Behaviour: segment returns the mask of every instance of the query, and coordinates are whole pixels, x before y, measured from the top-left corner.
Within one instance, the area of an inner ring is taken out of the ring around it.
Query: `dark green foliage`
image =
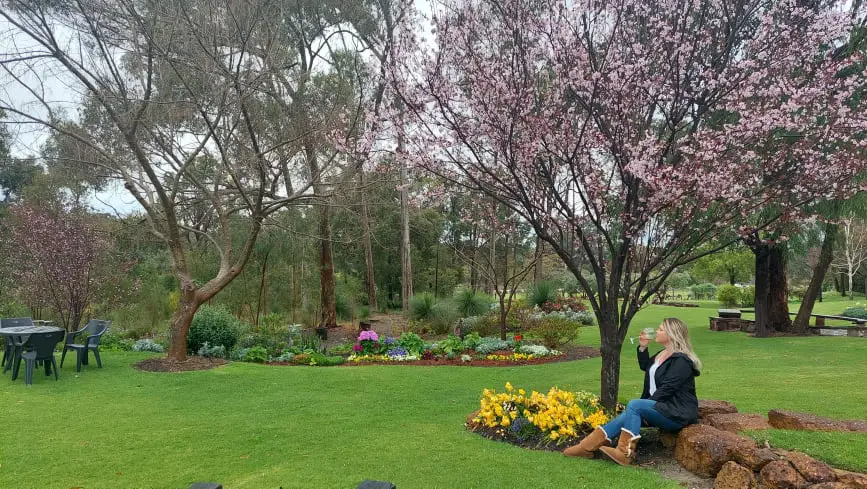
[[[540,307],[547,302],[552,302],[556,300],[557,292],[555,285],[551,282],[543,281],[530,288],[527,295],[527,299],[530,307],[536,306]]]
[[[841,315],[847,317],[856,318],[867,319],[867,309],[861,306],[856,306],[847,308],[843,311]]]
[[[451,331],[452,326],[459,318],[459,314],[453,302],[446,300],[438,302],[434,305],[427,321],[430,323],[432,332],[436,334],[444,334]]]
[[[462,288],[454,295],[454,302],[459,315],[463,318],[482,315],[488,312],[492,301],[490,297],[482,293],[474,291],[468,288]]]
[[[353,317],[354,308],[350,299],[344,294],[337,294],[335,297],[335,307],[338,318],[345,321],[350,321]]]
[[[238,341],[240,326],[239,321],[223,307],[215,307],[203,305],[197,312],[192,321],[187,340],[187,347],[188,353],[197,352],[206,341],[213,346],[221,345],[230,351]]]
[[[734,307],[741,302],[741,290],[735,286],[726,284],[719,287],[717,291],[717,299],[724,307]]]
[[[433,313],[434,306],[436,303],[436,298],[430,293],[415,294],[409,301],[409,318],[415,320],[429,320]]]
[[[579,334],[579,324],[563,317],[555,316],[547,316],[538,321],[529,332],[534,336],[540,338],[545,346],[550,349],[555,349],[564,345],[577,339]]]

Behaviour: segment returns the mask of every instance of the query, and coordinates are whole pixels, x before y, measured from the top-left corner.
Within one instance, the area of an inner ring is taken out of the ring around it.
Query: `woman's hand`
[[[643,350],[647,348],[650,342],[650,340],[644,332],[642,331],[639,336],[639,345]]]

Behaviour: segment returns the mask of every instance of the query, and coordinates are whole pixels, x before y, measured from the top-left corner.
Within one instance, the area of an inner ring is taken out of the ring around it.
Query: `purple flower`
[[[353,350],[357,352],[358,352],[362,351],[362,347],[360,344],[356,343],[353,347]]]
[[[384,341],[385,345],[390,345],[394,343],[395,343],[396,339],[392,337],[386,337],[386,339]]]
[[[368,330],[366,331],[362,331],[359,336],[358,339],[360,341],[367,340],[374,341],[378,341],[378,336],[376,332],[372,330]]]

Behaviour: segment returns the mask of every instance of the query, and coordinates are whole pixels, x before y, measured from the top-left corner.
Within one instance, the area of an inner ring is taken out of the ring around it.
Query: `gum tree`
[[[226,2],[202,0],[193,2],[104,0],[55,1],[9,0],[0,3],[3,37],[14,40],[0,57],[3,80],[29,96],[0,95],[0,109],[17,122],[44,127],[79,146],[79,164],[99,168],[106,175],[121,182],[142,208],[152,231],[171,252],[173,273],[179,284],[180,299],[171,319],[169,361],[185,361],[187,332],[196,310],[238,276],[249,259],[265,219],[289,205],[306,202],[312,182],[328,169],[332,158],[320,154],[313,174],[299,143],[299,130],[308,138],[322,128],[311,124],[298,128],[298,115],[286,102],[293,94],[280,91],[285,68],[295,65],[298,53],[293,46],[283,45],[278,25],[287,5],[277,1]],[[194,278],[191,266],[198,242],[208,242],[220,256],[216,272],[200,281]],[[51,88],[63,84],[67,93],[82,96],[76,120],[68,118],[68,106],[53,98]],[[209,215],[209,227],[197,225],[203,213]],[[243,226],[235,226],[233,216],[243,216]]]
[[[677,267],[715,250],[700,245],[717,240],[724,245],[759,230],[796,217],[802,204],[851,192],[853,176],[863,168],[862,143],[855,137],[866,125],[849,104],[856,82],[834,76],[848,60],[835,60],[824,51],[847,33],[848,19],[824,3],[808,9],[795,1],[745,0],[638,1],[462,0],[438,3],[435,10],[433,47],[421,42],[409,25],[402,34],[403,50],[393,71],[394,83],[409,108],[404,129],[408,153],[418,165],[455,184],[486,193],[521,216],[564,262],[588,296],[600,327],[602,358],[602,400],[609,407],[617,401],[621,347],[633,318]],[[758,222],[752,219],[771,204],[780,210]]]

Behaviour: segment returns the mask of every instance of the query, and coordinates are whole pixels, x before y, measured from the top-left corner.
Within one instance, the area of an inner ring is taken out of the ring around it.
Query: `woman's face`
[[[660,324],[656,332],[655,339],[656,342],[662,345],[667,345],[669,342],[669,337],[662,324]]]

